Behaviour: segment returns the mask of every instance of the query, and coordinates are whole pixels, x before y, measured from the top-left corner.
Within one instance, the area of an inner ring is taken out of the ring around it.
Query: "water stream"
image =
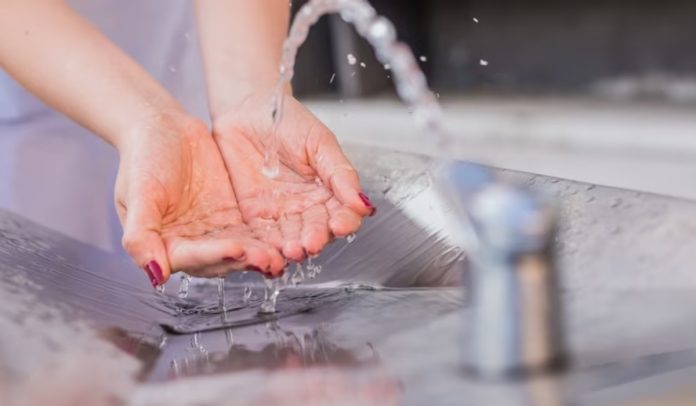
[[[378,14],[367,0],[311,0],[299,10],[292,23],[289,34],[283,45],[278,80],[272,100],[272,128],[269,141],[265,150],[262,173],[269,178],[276,178],[279,172],[279,164],[278,150],[282,134],[278,133],[279,124],[282,120],[286,85],[292,80],[297,52],[306,39],[310,28],[324,14],[339,13],[344,21],[353,25],[359,34],[371,44],[380,63],[389,68],[399,96],[412,111],[419,125],[428,134],[436,136],[439,150],[447,156],[449,142],[442,124],[442,111],[436,97],[428,87],[425,76],[421,70],[409,46],[397,39],[395,28],[389,20]],[[259,313],[275,313],[275,305],[278,294],[287,284],[289,280],[295,286],[306,278],[313,279],[322,271],[321,266],[313,264],[310,257],[306,265],[306,275],[299,263],[292,276],[271,282],[266,282],[264,300]],[[348,54],[348,63],[353,64],[357,61],[353,54]],[[354,242],[355,237],[354,233],[347,238],[348,243]]]

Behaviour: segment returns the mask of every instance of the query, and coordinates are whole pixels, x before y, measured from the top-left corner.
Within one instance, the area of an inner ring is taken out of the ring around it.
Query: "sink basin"
[[[696,374],[696,307],[695,245],[689,240],[696,233],[696,204],[689,201],[498,169],[501,178],[528,185],[531,189],[556,201],[562,218],[556,244],[561,278],[565,328],[573,363],[565,376],[543,377],[520,383],[481,383],[463,373],[460,366],[467,321],[466,253],[459,248],[457,230],[449,228],[452,211],[434,190],[427,157],[361,147],[347,147],[348,154],[360,171],[363,184],[378,208],[378,215],[367,220],[354,241],[337,240],[313,262],[324,270],[314,279],[280,294],[277,316],[256,317],[257,299],[244,303],[241,284],[256,283],[255,296],[261,295],[259,280],[237,274],[229,276],[226,291],[228,312],[219,312],[215,283],[196,282],[185,302],[176,297],[176,277],[162,296],[153,292],[139,270],[122,258],[62,236],[11,213],[0,210],[0,294],[0,381],[20,392],[34,374],[56,376],[55,365],[74,365],[60,390],[78,389],[95,368],[109,372],[99,388],[134,404],[236,403],[247,404],[319,401],[345,404],[470,404],[519,402],[521,398],[532,404],[606,404],[675,395],[695,399],[688,386]]]

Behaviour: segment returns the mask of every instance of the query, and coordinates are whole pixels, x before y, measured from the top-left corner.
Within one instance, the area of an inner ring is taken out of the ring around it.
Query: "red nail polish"
[[[156,261],[153,260],[149,262],[147,266],[150,270],[156,281],[157,285],[161,285],[164,281],[163,274],[161,269],[159,265]]]
[[[246,267],[247,270],[262,273],[264,273],[262,269],[256,266],[252,265]]]
[[[375,215],[377,211],[377,208],[373,205],[368,197],[364,193],[360,192],[359,195],[364,204],[367,208],[371,209],[371,211],[369,215],[371,217]]]
[[[360,192],[359,195],[360,198],[366,207],[371,208],[373,208],[374,207],[369,198],[364,193]]]
[[[152,284],[153,288],[157,286],[157,281],[151,271],[149,265],[148,265],[144,267],[144,269],[146,272],[150,282]]]

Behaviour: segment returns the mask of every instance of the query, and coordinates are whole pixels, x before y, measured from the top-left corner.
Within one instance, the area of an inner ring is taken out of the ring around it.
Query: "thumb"
[[[322,136],[318,137],[319,141],[316,147],[314,156],[310,155],[312,164],[317,172],[323,183],[329,187],[339,202],[348,207],[355,212],[363,216],[373,216],[377,210],[367,196],[362,192],[357,172],[343,152],[335,136],[326,128],[322,128],[323,132]]]
[[[145,271],[153,287],[161,286],[168,280],[171,272],[165,245],[160,234],[162,215],[154,201],[144,199],[142,195],[130,199],[126,207],[122,245],[138,266]]]

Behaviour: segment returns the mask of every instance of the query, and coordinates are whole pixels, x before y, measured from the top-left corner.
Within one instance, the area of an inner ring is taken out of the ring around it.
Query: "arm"
[[[58,0],[0,0],[0,66],[26,88],[47,103],[117,147],[123,137],[132,132],[133,126],[163,112],[177,111],[181,109],[176,101],[141,67],[62,1]]]
[[[225,113],[239,104],[241,100],[260,89],[271,90],[277,81],[282,45],[288,31],[289,15],[289,0],[267,0],[259,1],[237,0],[196,0],[196,10],[201,50],[205,66],[210,107],[213,118]]]
[[[186,114],[175,99],[137,64],[60,0],[0,0],[0,66],[24,86],[46,102],[114,145],[119,150],[120,162],[115,191],[117,213],[124,227],[123,246],[145,272],[153,286],[164,284],[172,271],[183,270],[201,276],[217,276],[234,269],[250,267],[275,275],[283,268],[283,260],[279,253],[246,237],[246,227],[241,223],[234,194],[217,147],[204,124]]]
[[[224,159],[245,221],[251,225],[263,225],[267,230],[265,240],[281,250],[286,258],[301,262],[306,252],[310,255],[318,254],[333,236],[341,237],[357,231],[364,217],[375,213],[375,207],[361,191],[357,174],[340,147],[333,133],[320,122],[310,111],[289,95],[285,99],[283,117],[278,128],[280,168],[278,176],[272,180],[260,175],[265,151],[271,140],[271,99],[279,74],[279,66],[283,41],[287,33],[289,6],[287,0],[197,0],[198,27],[207,80],[214,136]],[[268,196],[282,196],[282,199],[270,200]]]

